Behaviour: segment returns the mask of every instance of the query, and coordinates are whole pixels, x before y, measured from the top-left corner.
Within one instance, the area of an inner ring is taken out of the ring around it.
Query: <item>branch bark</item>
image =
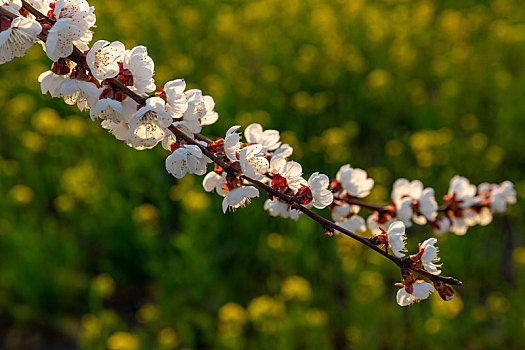
[[[306,207],[300,204],[295,197],[288,196],[259,181],[240,174],[218,157],[213,154],[208,148],[186,134],[172,124],[168,128],[176,137],[184,140],[189,144],[199,147],[205,156],[224,169],[229,175],[238,176],[287,203],[295,209],[299,210],[306,215],[321,225],[323,229],[331,231],[337,231],[357,241],[385,257],[402,269],[411,269],[416,273],[426,277],[432,281],[440,281],[450,285],[462,285],[462,282],[452,277],[444,277],[431,274],[424,270],[416,268],[411,268],[405,261],[398,258],[381,249],[372,243],[370,239],[356,234],[315,213]],[[116,79],[106,79],[113,87],[122,91],[140,105],[144,105],[147,99],[139,95],[132,91],[126,86]],[[85,55],[78,48],[74,47],[73,53],[68,58],[87,69],[90,70],[85,63]],[[50,23],[54,23],[52,20],[37,10],[26,1],[22,0],[23,7],[36,17],[42,20],[46,20]],[[347,200],[350,204],[359,205],[373,210],[382,211],[387,211],[386,206],[375,205],[362,202],[352,199]],[[212,141],[201,134],[196,134],[195,138],[208,144]],[[46,41],[45,35],[41,35],[40,39]]]

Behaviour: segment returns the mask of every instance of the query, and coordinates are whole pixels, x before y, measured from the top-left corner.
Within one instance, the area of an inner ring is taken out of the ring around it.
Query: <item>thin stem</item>
[[[433,275],[426,271],[410,267],[402,260],[384,251],[370,241],[370,239],[356,234],[313,212],[304,206],[297,202],[296,198],[287,195],[257,180],[241,175],[243,179],[257,186],[272,195],[287,203],[293,208],[299,210],[321,225],[326,230],[333,231],[337,231],[359,242],[387,258],[396,264],[399,268],[407,268],[434,281],[440,281],[450,285],[462,285],[462,282],[451,277],[445,277]],[[189,144],[199,147],[205,156],[224,169],[229,175],[236,176],[240,175],[238,172],[210,151],[207,147],[196,141],[172,124],[168,128],[175,136],[185,141]],[[144,105],[147,98],[141,97],[115,78],[106,79],[113,87],[122,91],[140,105]],[[353,199],[343,199],[349,203],[361,206],[369,209],[384,212],[389,211],[385,206],[369,204]],[[85,63],[84,54],[75,46],[73,52],[68,58],[89,70]],[[55,22],[37,10],[26,1],[22,0],[23,7],[29,12],[38,18],[43,18],[51,23]],[[208,144],[212,141],[199,133],[194,136],[199,140]],[[42,34],[39,39],[46,41],[46,35]],[[0,7],[2,14],[6,11]]]
[[[444,277],[431,274],[427,271],[410,267],[402,260],[384,251],[372,243],[369,238],[363,237],[352,232],[313,212],[304,206],[296,202],[295,198],[282,193],[267,185],[257,180],[241,175],[242,178],[287,203],[294,208],[299,210],[321,225],[324,229],[328,229],[332,231],[337,231],[365,245],[393,262],[401,268],[407,268],[412,270],[418,274],[426,277],[433,281],[440,281],[450,285],[462,285],[462,282],[452,277]],[[192,139],[174,126],[172,124],[169,128],[176,136],[182,138],[188,143],[196,146],[200,148],[203,154],[227,171],[232,168],[227,165],[204,146]]]
[[[205,136],[200,134],[195,134],[195,138],[200,141],[203,141],[209,144],[210,143],[213,141],[211,140]]]
[[[35,17],[44,19],[53,24],[56,22],[40,12],[25,0],[22,0],[22,7],[26,9],[29,13],[33,14]]]
[[[382,213],[390,211],[389,206],[385,205],[380,205],[367,203],[351,197],[345,198],[336,197],[335,199],[337,200],[341,200],[347,202],[348,204],[355,205],[360,207],[365,208]]]

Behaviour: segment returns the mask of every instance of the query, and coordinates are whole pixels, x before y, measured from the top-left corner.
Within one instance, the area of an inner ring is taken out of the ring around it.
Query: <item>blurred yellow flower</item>
[[[67,195],[61,195],[54,199],[54,205],[57,210],[61,212],[65,212],[69,211],[73,209],[75,205],[75,201],[74,200],[71,196]]]
[[[192,212],[192,211],[205,209],[211,204],[210,197],[207,193],[194,191],[190,191],[186,192],[183,198],[183,203],[185,210]]]
[[[100,297],[105,299],[109,298],[113,295],[115,288],[115,283],[112,277],[108,273],[104,273],[97,276],[93,279],[93,287],[95,291]]]
[[[512,256],[514,261],[519,264],[525,265],[525,247],[516,247],[513,251],[513,252]]]
[[[126,332],[116,332],[108,339],[107,344],[109,350],[135,350],[139,349],[140,343],[138,337],[134,334]]]
[[[403,143],[400,141],[396,139],[392,140],[391,140],[386,143],[385,148],[386,153],[392,156],[399,156],[402,154],[403,150]]]
[[[162,345],[171,349],[175,349],[180,343],[180,341],[178,335],[174,329],[170,328],[164,328],[159,331],[159,332],[157,336],[158,342]]]
[[[283,303],[269,296],[265,295],[256,298],[251,301],[248,306],[248,315],[250,320],[262,331],[268,333],[273,333],[277,330],[279,319],[285,316],[285,308]]]
[[[141,323],[147,323],[153,321],[159,317],[159,312],[155,305],[151,304],[144,304],[136,313],[136,319]]]
[[[243,328],[247,318],[247,314],[244,308],[240,305],[236,303],[231,302],[226,304],[219,309],[218,316],[218,332],[220,337],[227,338],[231,338],[239,336],[242,332]]]
[[[430,298],[432,310],[434,315],[452,319],[456,317],[462,310],[464,306],[463,302],[456,289],[456,292],[453,299],[449,301],[444,302],[435,292],[433,298]]]
[[[433,318],[429,318],[425,321],[424,326],[425,331],[430,334],[436,334],[440,330],[442,322],[437,318],[431,317]]]
[[[153,224],[157,223],[159,219],[159,212],[157,208],[153,205],[149,203],[144,203],[134,209],[132,215],[133,220],[138,223]]]
[[[306,314],[306,319],[307,323],[311,326],[317,327],[321,327],[325,326],[328,322],[328,316],[326,312],[322,310],[318,309],[309,309]]]
[[[79,199],[89,202],[96,200],[103,195],[102,188],[95,171],[91,164],[86,162],[65,170],[61,179],[61,185],[64,190],[73,197]]]
[[[101,332],[101,325],[99,320],[95,315],[91,314],[88,314],[83,316],[81,320],[82,332],[82,336],[88,339],[94,339],[99,337]]]
[[[273,249],[281,249],[283,246],[284,239],[283,239],[282,235],[281,235],[277,233],[270,233],[267,237],[266,242],[269,247]]]
[[[20,204],[25,205],[29,204],[33,201],[34,197],[34,191],[29,187],[25,185],[14,185],[9,192],[10,197],[16,202]]]
[[[485,155],[487,159],[491,162],[495,164],[500,164],[504,158],[505,152],[501,147],[494,145],[487,148]]]
[[[32,125],[40,132],[47,135],[56,134],[58,131],[62,122],[58,114],[54,109],[48,108],[42,108],[33,116],[32,121]]]
[[[218,314],[218,318],[220,322],[231,322],[240,324],[244,324],[246,321],[246,317],[247,317],[245,309],[240,305],[236,303],[230,302],[220,307]]]
[[[381,69],[377,69],[371,72],[370,72],[368,76],[367,77],[367,84],[370,89],[375,90],[381,89],[387,86],[390,82],[392,78],[389,72],[385,70]]]
[[[506,297],[499,293],[493,293],[487,297],[486,302],[488,310],[498,313],[504,313],[508,310],[510,306],[510,302],[509,301]]]
[[[37,152],[41,151],[44,147],[45,143],[45,139],[39,134],[35,132],[29,131],[24,131],[21,136],[22,144],[27,148],[35,152]]]
[[[310,285],[308,281],[302,277],[298,276],[290,276],[282,283],[281,290],[282,295],[285,300],[289,300],[296,299],[302,301],[307,301],[311,299],[312,293]]]

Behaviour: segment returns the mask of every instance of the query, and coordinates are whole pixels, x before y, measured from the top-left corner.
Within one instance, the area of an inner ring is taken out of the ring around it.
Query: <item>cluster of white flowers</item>
[[[460,176],[456,176],[451,179],[448,194],[444,197],[447,202],[443,207],[442,212],[445,214],[430,223],[436,233],[442,233],[451,231],[458,235],[464,235],[470,226],[480,225],[484,226],[489,224],[493,218],[493,213],[505,213],[507,209],[507,205],[516,203],[516,192],[512,183],[508,181],[498,184],[481,183],[476,190],[476,185],[471,184],[467,178]]]
[[[241,136],[238,125],[231,127],[224,137],[211,142],[197,141],[205,139],[199,134],[204,126],[214,124],[218,119],[213,98],[195,89],[187,91],[184,79],[169,81],[161,89],[154,81],[154,62],[143,45],[128,50],[123,43],[100,40],[89,47],[93,34],[90,30],[96,23],[94,9],[84,0],[32,0],[26,1],[41,13],[36,13],[20,0],[9,0],[0,6],[0,65],[22,55],[39,39],[46,53],[53,62],[50,70],[39,76],[42,93],[63,99],[68,105],[76,105],[81,111],[90,110],[90,117],[127,145],[138,150],[151,149],[160,143],[170,152],[165,163],[167,171],[179,180],[187,174],[205,175],[208,163],[216,162],[214,169],[205,176],[202,183],[206,192],[214,191],[223,198],[222,212],[243,207],[260,194],[257,186],[265,189],[270,194],[263,207],[271,216],[298,219],[302,211],[312,207],[319,209],[330,208],[331,215],[341,231],[364,232],[368,229],[374,234],[369,240],[399,259],[403,258],[408,267],[402,269],[403,281],[397,295],[398,304],[404,306],[427,298],[435,289],[445,301],[454,297],[454,290],[436,277],[441,273],[436,238],[430,238],[419,245],[417,253],[407,257],[405,227],[429,224],[437,234],[450,231],[463,236],[469,227],[477,224],[486,225],[491,222],[494,213],[505,213],[508,204],[516,203],[516,192],[512,183],[472,185],[465,177],[454,176],[443,206],[438,206],[434,189],[425,186],[418,180],[398,179],[393,185],[390,205],[369,204],[360,200],[370,195],[375,183],[365,170],[343,165],[331,181],[327,175],[315,172],[306,180],[303,176],[303,166],[289,159],[293,153],[292,146],[281,143],[279,130],[266,130],[258,123],[250,124]],[[374,211],[366,220],[358,213],[364,208]],[[410,271],[418,271],[431,279],[433,286]],[[332,228],[325,231],[331,236]]]
[[[205,148],[223,159],[236,175],[218,167],[202,181],[206,191],[215,191],[225,198],[223,208],[236,208],[249,202],[255,193],[241,176],[266,183],[287,197],[287,201],[271,194],[264,206],[269,214],[297,220],[299,216],[298,204],[319,209],[329,206],[333,220],[341,227],[353,232],[364,232],[367,228],[374,234],[378,234],[395,220],[401,220],[408,228],[414,223],[421,225],[430,224],[436,233],[452,231],[460,235],[465,233],[468,227],[477,224],[486,225],[491,221],[493,213],[503,213],[508,203],[514,203],[517,198],[511,182],[505,182],[501,185],[481,184],[476,197],[476,188],[463,177],[453,177],[445,206],[438,207],[433,188],[427,188],[418,180],[399,179],[393,185],[390,205],[368,205],[359,201],[371,193],[375,183],[365,170],[343,165],[331,182],[327,175],[314,172],[306,181],[301,165],[288,159],[293,153],[292,146],[282,144],[278,130],[264,130],[260,124],[251,124],[245,129],[243,142],[237,126],[230,128],[224,137],[210,144],[190,145],[176,137],[169,128],[174,126],[191,138],[201,132],[203,126],[215,123],[218,119],[213,98],[206,96],[199,90],[187,90],[183,79],[168,81],[163,88],[157,87],[154,80],[154,62],[143,45],[128,50],[122,42],[99,40],[89,49],[92,34],[91,29],[96,21],[93,8],[84,0],[34,0],[28,2],[47,17],[38,18],[21,10],[21,0],[11,0],[2,6],[2,18],[0,38],[0,59],[2,63],[24,54],[37,38],[44,40],[44,49],[53,62],[51,69],[38,77],[43,93],[64,99],[66,103],[77,106],[81,111],[89,110],[92,121],[100,120],[102,127],[137,150],[150,149],[161,143],[164,148],[172,152],[166,160],[166,169],[178,179],[188,174],[203,175],[211,160],[201,152]],[[363,207],[373,210],[366,220],[359,213]],[[85,52],[82,62],[73,58],[76,46],[81,55]],[[242,193],[247,194],[239,200],[226,198],[236,198]]]
[[[0,7],[2,11],[0,18],[0,64],[4,64],[16,57],[20,57],[24,56],[27,50],[31,47],[42,30],[42,25],[32,18],[23,17],[20,13],[22,5],[20,0],[10,0]]]
[[[391,204],[380,206],[368,204],[357,200],[368,195],[373,187],[373,179],[368,178],[366,172],[360,169],[353,169],[348,165],[343,165],[337,174],[331,186],[336,199],[331,207],[332,217],[339,225],[351,231],[366,231],[364,219],[358,214],[362,206],[374,211],[367,219],[366,224],[372,233],[377,234],[395,220],[401,220],[407,227],[411,227],[413,223],[420,225],[430,224],[436,234],[451,231],[459,235],[464,235],[469,226],[489,224],[492,220],[493,213],[505,213],[507,209],[507,204],[514,204],[516,200],[516,194],[513,184],[508,181],[498,184],[483,183],[479,185],[476,193],[476,186],[472,185],[465,177],[456,176],[451,180],[448,194],[443,198],[447,201],[442,207],[438,206],[433,188],[425,188],[422,182],[418,180],[409,181],[403,178],[399,179],[394,182],[391,194]]]
[[[373,188],[375,181],[368,177],[365,170],[352,168],[349,163],[341,167],[337,173],[335,178],[331,183],[331,190],[338,199],[331,208],[332,218],[337,224],[346,229],[355,232],[364,232],[366,228],[365,220],[358,214],[360,210],[360,206],[348,204],[345,200],[351,198],[362,198],[368,196]]]
[[[222,168],[216,167],[213,172],[207,174],[203,181],[203,186],[205,190],[210,192],[214,190],[220,195],[224,197],[223,208],[224,213],[229,208],[235,209],[242,206],[259,193],[254,191],[255,187],[246,185],[241,177],[245,176],[251,179],[268,183],[274,190],[295,199],[296,203],[321,209],[331,204],[333,200],[333,194],[329,189],[330,180],[327,175],[316,172],[309,177],[308,181],[302,177],[302,167],[299,163],[286,160],[293,154],[293,149],[287,144],[281,144],[279,131],[273,130],[264,130],[261,125],[255,123],[248,126],[244,132],[245,142],[241,142],[241,134],[236,132],[241,126],[233,126],[227,132],[224,138],[220,138],[208,145],[208,149],[216,155],[222,157],[228,166],[236,171],[236,175],[227,174]],[[273,216],[280,216],[297,220],[300,212],[291,204],[276,197],[271,196],[265,203],[264,208]]]
[[[82,51],[88,50],[93,34],[89,29],[96,24],[96,17],[94,14],[94,7],[90,7],[87,1],[83,0],[60,0],[53,2],[46,0],[36,1],[44,9],[48,8],[47,16],[56,21],[52,27],[47,31],[47,39],[45,42],[45,49],[46,53],[51,60],[55,62],[60,58],[64,58],[70,56],[73,52],[75,46]]]
[[[438,256],[438,248],[434,245],[438,242],[436,238],[430,238],[418,245],[418,252],[403,259],[409,268],[419,269],[419,271],[426,271],[431,275],[437,276],[441,274],[440,265],[435,264],[441,260]],[[402,287],[397,294],[397,301],[399,305],[406,306],[418,301],[428,298],[430,294],[434,291],[434,286],[419,277],[415,278],[412,272],[407,269],[403,269],[403,283],[395,284]],[[389,248],[396,257],[401,258],[405,258],[406,248],[405,224],[401,221],[396,221],[389,225],[388,231],[381,229],[382,232],[371,237],[370,240],[374,245],[381,245],[383,250],[387,253]],[[453,298],[454,293],[453,289],[440,283],[436,284],[437,279],[434,283],[441,297],[445,300],[449,300]]]

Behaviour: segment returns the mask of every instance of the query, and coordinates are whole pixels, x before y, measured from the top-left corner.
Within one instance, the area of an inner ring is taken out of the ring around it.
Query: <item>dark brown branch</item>
[[[372,243],[369,238],[363,237],[352,232],[313,212],[304,206],[298,203],[295,198],[282,193],[267,185],[257,180],[242,175],[242,178],[287,203],[295,209],[299,210],[303,213],[319,223],[325,230],[338,231],[347,236],[365,245],[393,262],[401,268],[409,268],[418,274],[426,277],[433,281],[440,281],[450,285],[462,285],[462,282],[452,277],[444,277],[431,274],[424,270],[411,268],[402,260],[384,251]],[[209,158],[224,169],[231,169],[228,165],[218,158],[210,151],[206,147],[192,139],[177,128],[171,125],[169,129],[178,137],[182,138],[189,144],[195,145],[199,147],[205,156]]]
[[[390,211],[389,206],[387,205],[380,205],[363,202],[355,198],[350,197],[348,198],[343,198],[337,197],[334,199],[339,200],[341,200],[347,202],[348,204],[355,205],[360,207],[369,209],[374,211],[378,211],[380,213],[385,213]]]
[[[26,1],[24,0],[22,0],[22,7],[26,9],[27,11],[33,15],[38,18],[43,19],[47,21],[52,24],[56,23],[55,22],[55,21],[51,19],[44,14],[43,14]]]
[[[200,134],[195,134],[195,138],[200,141],[203,141],[209,144],[210,143],[213,141],[211,140],[205,136]]]
[[[402,260],[384,251],[372,243],[369,238],[363,237],[336,224],[313,212],[304,206],[297,202],[296,198],[287,195],[257,180],[241,175],[242,178],[287,203],[293,208],[299,210],[303,213],[319,223],[325,230],[332,231],[337,231],[365,245],[395,263],[398,267],[411,269],[415,272],[428,278],[433,281],[440,281],[450,285],[462,285],[461,281],[450,277],[445,277],[433,275],[424,270],[411,268]],[[213,154],[207,147],[199,143],[176,127],[172,124],[168,128],[176,137],[184,140],[189,144],[199,147],[205,156],[224,169],[229,175],[236,176],[240,174],[218,157]],[[146,98],[140,96],[116,79],[106,79],[113,87],[122,91],[140,105],[146,104]],[[353,199],[345,199],[348,203],[364,207],[382,212],[388,211],[385,206],[376,205],[364,203]],[[78,64],[82,65],[87,69],[89,69],[85,63],[84,54],[75,46],[73,52],[68,58]],[[46,16],[41,13],[24,0],[22,0],[23,7],[38,18],[45,19],[51,23],[55,23]],[[212,141],[201,134],[195,134],[196,139],[202,141],[208,144]],[[46,37],[43,33],[40,39],[45,41]]]

